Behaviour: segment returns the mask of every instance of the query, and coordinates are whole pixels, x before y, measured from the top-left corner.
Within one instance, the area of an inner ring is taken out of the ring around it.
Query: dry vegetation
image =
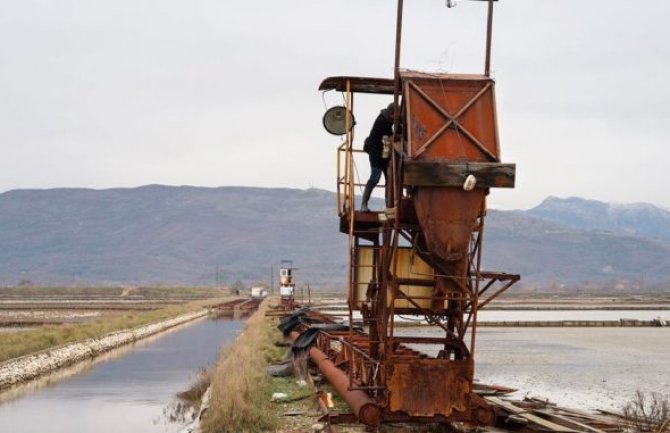
[[[630,424],[634,432],[641,432],[664,433],[670,432],[670,396],[666,396],[658,393],[645,393],[638,390],[634,399],[627,404],[623,409],[624,417]]]
[[[269,304],[266,300],[261,307],[247,322],[243,332],[235,343],[222,353],[214,370],[210,400],[210,406],[203,420],[202,426],[205,433],[221,433],[271,431],[278,425],[278,418],[270,400],[272,392],[272,381],[266,373],[266,367],[269,362],[275,362],[282,358],[282,350],[273,345],[280,335],[269,318],[264,317]]]
[[[177,304],[171,304],[155,310],[147,311],[135,311],[109,317],[104,317],[89,323],[52,325],[40,327],[32,330],[16,333],[0,333],[0,362],[63,344],[101,336],[110,332],[142,326],[150,323],[157,322],[189,312],[198,310],[207,305],[214,303],[214,300],[200,300]]]
[[[200,370],[195,381],[187,389],[176,394],[175,398],[163,411],[164,416],[171,422],[184,424],[193,421],[197,415],[201,405],[202,399],[207,390],[210,386],[213,373],[213,367],[208,367]]]

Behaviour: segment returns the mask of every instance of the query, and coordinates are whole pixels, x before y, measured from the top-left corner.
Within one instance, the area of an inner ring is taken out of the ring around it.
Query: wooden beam
[[[408,286],[422,286],[431,287],[435,286],[435,279],[429,279],[407,278],[395,278],[399,285]]]
[[[484,398],[488,403],[501,408],[512,414],[528,420],[529,422],[540,426],[544,429],[554,432],[569,433],[577,433],[580,431],[551,422],[533,414],[529,410],[516,406],[511,402],[495,397],[486,396]]]
[[[547,416],[551,420],[555,420],[569,427],[588,432],[595,433],[605,433],[605,431],[580,422],[576,420],[570,418],[556,413],[549,410],[538,409],[534,412]]]
[[[475,188],[489,188],[494,187],[513,188],[515,183],[515,164],[473,162],[469,163],[456,162],[414,161],[410,160],[404,162],[403,179],[404,185],[444,187],[461,187],[468,175],[473,174],[477,180]]]

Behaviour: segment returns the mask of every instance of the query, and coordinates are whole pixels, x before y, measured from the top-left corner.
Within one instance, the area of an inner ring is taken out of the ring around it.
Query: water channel
[[[31,383],[0,394],[0,433],[60,433],[85,432],[108,433],[171,433],[180,431],[184,425],[169,422],[164,413],[176,393],[187,388],[196,376],[199,370],[215,361],[220,348],[232,343],[241,330],[243,321],[219,319],[215,320],[202,320],[175,328],[162,334],[110,352],[91,361],[82,363]]]

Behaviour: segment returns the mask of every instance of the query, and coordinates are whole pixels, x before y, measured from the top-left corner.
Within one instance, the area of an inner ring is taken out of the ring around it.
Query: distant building
[[[251,297],[255,299],[261,299],[266,297],[268,293],[266,289],[263,287],[257,286],[251,288]]]

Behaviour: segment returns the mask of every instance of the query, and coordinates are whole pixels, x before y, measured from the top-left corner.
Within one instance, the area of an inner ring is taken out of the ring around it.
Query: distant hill
[[[574,197],[566,198],[548,197],[538,206],[522,213],[526,215],[554,222],[579,229],[610,231],[614,233],[624,233],[661,239],[670,240],[670,211],[646,203],[626,204],[614,204]]]
[[[485,268],[500,269],[521,274],[526,284],[545,286],[552,283],[573,285],[620,279],[634,282],[633,287],[647,283],[670,281],[670,249],[667,245],[645,237],[594,230],[582,230],[537,218],[528,217],[522,213],[492,210],[489,215],[485,240]]]
[[[339,233],[335,193],[314,189],[303,190],[236,187],[206,188],[151,185],[137,188],[99,190],[79,189],[17,190],[0,194],[0,284],[16,284],[22,280],[40,284],[172,284],[206,285],[215,284],[217,266],[223,281],[229,284],[238,278],[247,283],[269,279],[271,271],[283,259],[294,259],[299,285],[309,282],[312,287],[344,287],[346,280],[346,236]],[[484,259],[486,268],[522,274],[524,286],[577,283],[621,279],[631,281],[670,281],[670,244],[649,238],[664,233],[663,223],[641,217],[618,217],[619,225],[597,226],[597,219],[577,205],[559,206],[560,199],[549,198],[542,205],[528,211],[491,211],[487,224]]]
[[[339,235],[334,194],[325,191],[231,187],[221,188],[174,187],[153,185],[131,189],[89,190],[85,189],[21,190],[0,194],[0,281],[14,283],[18,280],[28,280],[38,283],[68,283],[72,282],[131,283],[214,284],[218,265],[225,281],[240,279],[247,282],[256,279],[269,279],[271,266],[286,258],[295,260],[295,265],[306,270],[298,274],[304,280],[318,281],[322,284],[338,284],[344,271],[342,252],[346,247],[346,238]]]

